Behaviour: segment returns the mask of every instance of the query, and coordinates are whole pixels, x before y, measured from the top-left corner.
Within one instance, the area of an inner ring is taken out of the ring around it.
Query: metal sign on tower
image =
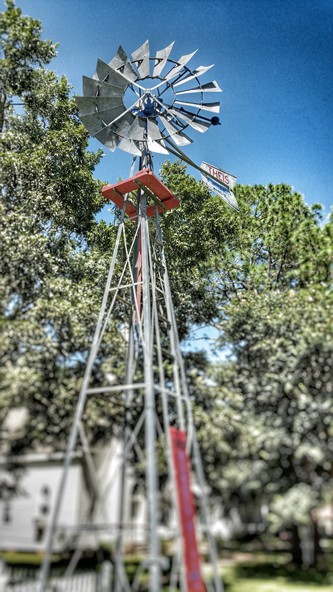
[[[205,100],[206,93],[222,92],[216,82],[201,83],[199,78],[213,66],[201,66],[191,69],[188,64],[196,52],[174,59],[170,57],[173,43],[151,57],[148,40],[128,58],[121,46],[108,65],[99,59],[93,78],[83,77],[83,96],[75,97],[82,121],[91,135],[112,151],[118,147],[138,158],[138,171],[125,180],[103,188],[103,195],[120,209],[121,215],[104,294],[79,396],[48,536],[40,583],[40,592],[51,590],[50,565],[71,463],[78,444],[84,455],[91,479],[95,486],[94,499],[76,536],[77,547],[67,567],[67,574],[73,573],[80,558],[80,538],[92,532],[98,537],[98,529],[93,522],[95,515],[102,516],[101,532],[113,532],[112,568],[107,589],[113,592],[177,590],[184,592],[223,591],[223,585],[218,569],[215,542],[211,533],[206,484],[193,421],[192,409],[173,307],[159,216],[180,206],[178,198],[154,175],[151,153],[174,154],[201,171],[205,178],[220,185],[224,190],[216,191],[231,207],[238,208],[232,190],[236,178],[211,165],[196,166],[180,149],[193,141],[188,134],[191,128],[201,133],[218,124],[219,102]],[[97,470],[85,426],[84,415],[87,399],[103,397],[123,407],[122,437],[117,446],[119,495],[116,520],[111,523],[105,501],[105,491],[98,488]],[[128,481],[135,473],[135,461],[144,466],[144,476],[140,483],[147,502],[147,516],[140,535],[140,559],[133,573],[126,568],[126,551],[131,531],[125,506]],[[113,381],[97,387],[91,383],[108,332],[121,332],[125,345],[125,359],[113,373]],[[208,581],[204,581],[201,562],[203,548],[209,564]],[[160,471],[161,462],[164,467],[163,480]],[[166,553],[165,535],[168,539]]]

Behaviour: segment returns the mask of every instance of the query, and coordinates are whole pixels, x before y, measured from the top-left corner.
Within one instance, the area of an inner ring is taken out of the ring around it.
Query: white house
[[[147,523],[147,502],[132,474],[127,470],[125,493],[121,500],[121,480],[122,446],[120,442],[114,439],[104,448],[96,448],[87,455],[80,452],[74,455],[70,466],[53,544],[53,550],[58,551],[68,548],[95,548],[101,541],[111,543],[116,539],[120,502],[124,504],[125,543],[138,545],[144,541]],[[22,475],[20,480],[19,495],[0,498],[0,550],[32,551],[40,552],[45,549],[47,532],[53,512],[63,468],[64,454],[44,451],[26,453],[22,458],[13,459],[22,466]],[[216,506],[212,518],[212,530],[215,535],[227,539],[241,526],[233,515],[228,519],[221,519],[221,509]],[[164,514],[160,535],[168,538],[177,532],[176,524],[177,520],[175,511],[170,504],[172,509]],[[7,421],[6,429],[16,431],[20,423],[25,421],[24,413],[14,410]],[[0,460],[0,483],[6,480],[10,484],[14,477],[8,470],[8,458],[4,455]],[[200,495],[197,487],[192,483],[193,495]],[[164,492],[168,498],[171,494],[167,487]],[[102,503],[96,503],[96,495],[100,496]]]
[[[74,539],[76,547],[80,544],[85,547],[90,547],[96,544],[94,529],[102,533],[100,540],[111,542],[115,538],[120,498],[121,473],[120,469],[121,455],[120,444],[114,440],[110,445],[94,453],[94,462],[96,469],[96,477],[93,482],[83,454],[75,454],[70,467],[58,521],[58,527],[54,542],[54,550],[60,550],[69,546]],[[42,551],[45,547],[46,533],[52,514],[63,467],[63,454],[59,453],[33,452],[16,459],[22,467],[22,473],[18,495],[3,497],[0,501],[0,550],[33,551]],[[144,497],[136,492],[134,479],[130,477],[127,481],[127,493],[125,497],[125,520],[132,524],[127,541],[139,542],[143,534],[146,514],[146,505]],[[0,482],[7,481],[10,486],[13,477],[6,467],[8,462],[7,457],[0,457]],[[96,495],[96,485],[103,498],[103,504],[96,504],[92,516],[90,511]],[[78,538],[82,525],[88,525],[88,534]]]

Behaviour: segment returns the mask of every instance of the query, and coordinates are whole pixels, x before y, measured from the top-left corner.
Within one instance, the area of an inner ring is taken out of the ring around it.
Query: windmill
[[[219,102],[206,100],[206,94],[222,92],[216,81],[201,83],[199,78],[213,66],[201,66],[191,69],[189,63],[195,52],[173,60],[170,56],[173,44],[151,56],[148,40],[128,58],[121,46],[109,64],[98,60],[93,78],[83,77],[83,96],[75,97],[81,120],[91,135],[112,151],[119,148],[139,159],[138,171],[127,179],[103,188],[103,195],[117,205],[121,212],[114,249],[97,324],[79,396],[52,519],[48,533],[47,547],[41,575],[41,592],[47,591],[51,555],[69,469],[79,439],[94,483],[98,479],[84,424],[84,411],[88,397],[108,397],[123,406],[122,440],[120,445],[119,480],[121,492],[116,523],[110,525],[106,516],[104,526],[114,530],[112,591],[117,592],[140,590],[145,580],[148,592],[158,592],[163,589],[199,592],[206,590],[201,570],[198,533],[206,539],[211,570],[211,582],[207,589],[221,592],[224,588],[218,572],[215,543],[211,534],[206,485],[194,427],[192,411],[173,307],[159,216],[179,206],[179,200],[153,173],[152,152],[175,155],[202,172],[203,178],[214,182],[214,188],[229,205],[238,208],[232,190],[236,178],[210,165],[197,166],[181,149],[192,142],[189,134],[193,131],[202,133],[219,124]],[[147,521],[143,535],[144,556],[132,578],[127,575],[124,557],[127,539],[125,497],[133,455],[144,463],[143,487],[147,502]],[[123,372],[117,374],[114,381],[97,387],[91,386],[91,378],[102,343],[108,331],[120,317],[127,320],[117,325],[124,338],[126,354]],[[174,520],[172,541],[167,557],[162,548],[162,505],[166,503]],[[158,464],[162,453],[166,476],[162,492]],[[95,502],[105,511],[105,493],[96,490]],[[192,487],[196,488],[199,511],[196,520]],[[73,573],[80,551],[72,557],[68,570]],[[200,518],[202,522],[200,533],[195,527]],[[90,508],[90,518],[97,508]]]

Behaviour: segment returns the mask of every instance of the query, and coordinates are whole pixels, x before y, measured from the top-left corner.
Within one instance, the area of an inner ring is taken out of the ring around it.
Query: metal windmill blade
[[[171,51],[174,44],[174,42],[171,43],[171,44],[164,49],[163,50],[159,50],[156,52],[154,69],[153,72],[153,78],[160,76],[164,67],[166,64]]]
[[[149,57],[150,53],[149,46],[149,41],[147,40],[143,45],[134,52],[132,54],[133,59],[138,70],[141,78],[142,79],[149,77],[150,68],[149,67]]]
[[[83,77],[83,97],[76,97],[76,101],[83,123],[91,135],[101,142],[112,151],[117,147],[135,155],[141,155],[146,150],[168,154],[165,140],[170,138],[179,146],[184,146],[194,141],[186,134],[190,128],[203,133],[212,125],[216,125],[220,122],[216,115],[210,118],[200,112],[207,111],[217,114],[220,108],[219,102],[205,102],[205,93],[222,92],[216,81],[201,84],[199,78],[213,66],[202,66],[192,69],[188,65],[196,51],[174,60],[169,57],[172,49],[173,43],[151,56],[149,42],[145,41],[140,47],[131,54],[131,61],[121,46],[114,57],[108,64],[99,59],[96,66],[96,70],[92,78]],[[192,101],[182,101],[183,95],[190,95]]]

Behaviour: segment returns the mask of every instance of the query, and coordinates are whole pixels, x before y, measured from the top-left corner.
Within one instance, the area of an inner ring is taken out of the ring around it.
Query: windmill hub
[[[132,113],[141,117],[147,118],[152,117],[157,117],[159,110],[159,106],[152,93],[148,90],[141,99],[139,104],[139,108],[132,109]]]

